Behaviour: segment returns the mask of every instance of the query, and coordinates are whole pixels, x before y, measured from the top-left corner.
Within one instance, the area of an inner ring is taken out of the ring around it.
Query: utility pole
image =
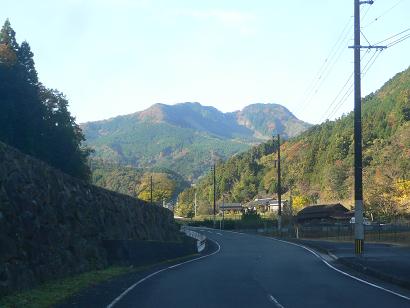
[[[223,197],[222,206],[222,229],[224,229],[224,215],[225,207],[224,209],[225,205],[224,201],[225,197],[225,195],[223,192],[222,197]]]
[[[277,155],[278,153],[277,160],[277,176],[278,182],[277,186],[278,202],[278,229],[280,236],[281,234],[281,218],[282,214],[281,203],[281,174],[280,155],[280,134],[278,134],[277,137],[277,144],[278,142],[277,149]]]
[[[214,162],[213,167],[213,227],[216,228],[216,166]]]
[[[194,217],[198,216],[197,215],[197,192],[195,187],[194,203]]]
[[[153,204],[153,178],[151,174],[150,179],[150,202],[152,206]]]
[[[373,48],[380,49],[387,48],[384,46],[361,46],[360,12],[360,5],[365,4],[373,5],[374,1],[366,1],[354,0],[354,46],[348,47],[354,49],[354,180],[355,218],[355,253],[359,255],[363,254],[364,244],[364,234],[363,215],[364,211],[363,204],[362,164],[362,134],[361,111],[361,70],[360,53],[362,48]]]

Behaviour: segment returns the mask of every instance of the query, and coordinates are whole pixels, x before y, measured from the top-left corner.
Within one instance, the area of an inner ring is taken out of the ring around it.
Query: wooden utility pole
[[[152,206],[153,204],[153,178],[151,174],[150,179],[150,202]]]
[[[194,217],[198,216],[197,215],[197,192],[195,187],[194,202]]]
[[[278,180],[277,186],[278,206],[278,231],[280,235],[281,233],[281,218],[282,214],[281,201],[281,174],[280,155],[280,134],[278,134],[277,137],[277,182]]]
[[[372,49],[370,48],[381,49],[386,48],[386,46],[361,46],[360,11],[360,5],[365,4],[373,5],[374,1],[366,1],[354,0],[354,46],[349,47],[354,49],[354,180],[354,190],[355,222],[355,254],[362,254],[364,249],[364,236],[363,213],[364,215],[363,200],[362,168],[362,134],[361,111],[361,49],[363,48]]]
[[[213,227],[216,228],[216,166],[214,162],[213,167]]]

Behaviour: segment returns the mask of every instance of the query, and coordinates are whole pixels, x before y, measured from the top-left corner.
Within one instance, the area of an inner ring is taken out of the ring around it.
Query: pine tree
[[[90,171],[87,165],[87,159],[91,150],[82,147],[82,143],[85,139],[80,128],[68,111],[68,101],[61,92],[45,88],[38,80],[33,58],[33,54],[28,43],[24,42],[19,46],[15,38],[15,33],[7,19],[0,32],[0,141],[7,143],[26,153],[34,156],[71,175],[84,179],[89,179]]]
[[[0,44],[2,44],[6,45],[12,50],[16,53],[19,48],[19,46],[16,40],[15,34],[16,34],[14,30],[12,28],[9,19],[6,19],[5,23],[0,31]]]
[[[38,84],[38,79],[37,72],[35,68],[33,57],[34,56],[29,45],[26,41],[23,41],[20,47],[17,52],[17,60],[18,62],[21,67],[21,71],[23,75],[23,78],[29,82],[30,84],[34,85]]]

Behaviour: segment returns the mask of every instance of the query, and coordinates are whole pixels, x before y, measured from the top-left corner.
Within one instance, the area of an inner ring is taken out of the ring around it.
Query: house
[[[259,212],[277,212],[278,210],[279,204],[278,200],[276,200],[272,198],[266,198],[258,199],[258,198],[246,204],[246,208],[250,210],[253,210]],[[286,200],[282,201],[281,202],[282,208],[287,204]]]
[[[243,205],[242,207],[241,203],[225,203],[219,206],[219,210],[223,212],[240,213],[244,210]]]
[[[331,204],[315,205],[309,206],[303,209],[297,213],[296,218],[297,223],[301,224],[305,223],[314,222],[334,222],[339,221],[344,222],[348,222],[352,216],[351,212],[345,207],[342,204],[338,203],[336,204]]]

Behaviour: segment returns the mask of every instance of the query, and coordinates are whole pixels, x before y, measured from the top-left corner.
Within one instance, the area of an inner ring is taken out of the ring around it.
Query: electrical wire
[[[366,66],[363,70],[362,76],[365,77],[368,72],[374,64],[375,63],[377,59],[381,54],[384,49],[377,49],[375,53],[373,54],[375,55],[372,60],[368,62],[367,67]]]
[[[409,31],[410,31],[410,28],[408,28],[400,32],[385,39],[376,43],[375,45],[380,45],[382,43],[387,41],[400,35]]]
[[[346,102],[353,92],[354,88],[353,89],[354,84],[352,82],[342,98],[340,100],[338,104],[334,107],[332,111],[327,118],[332,118],[338,111]],[[363,68],[362,75],[363,79],[364,78],[376,61],[384,49],[377,49],[370,58],[367,62]]]
[[[353,20],[350,16],[349,19],[344,27],[335,43],[332,48],[328,56],[323,63],[317,73],[313,79],[309,84],[304,94],[305,97],[302,103],[303,104],[302,111],[305,110],[315,95],[317,94],[323,83],[331,72],[333,68],[340,58],[343,52],[342,46],[347,42],[348,37],[350,33],[349,29]]]
[[[328,56],[325,60],[317,73],[313,79],[309,86],[310,87],[314,86],[314,83],[317,82],[318,79],[321,79],[321,76],[326,68],[326,67],[330,61],[336,49],[337,50],[338,50],[342,37],[345,35],[346,30],[348,30],[351,23],[351,19],[350,17],[338,38],[332,48]],[[343,42],[344,40],[344,39],[342,40]]]
[[[399,5],[400,3],[404,1],[405,0],[400,0],[391,7],[385,11],[377,17],[375,18],[370,22],[361,28],[365,28],[371,25],[380,20],[380,18],[384,17],[386,15]]]
[[[346,99],[350,96],[349,92],[350,92],[353,86],[353,83],[349,84],[351,81],[354,74],[352,72],[347,79],[347,80],[341,88],[340,90],[326,110],[323,114],[321,118],[321,122],[322,121],[327,118],[331,118],[336,111],[340,108],[339,105],[343,104]],[[364,54],[362,55],[361,60],[362,62],[366,57],[370,51],[366,50]],[[346,87],[349,85],[348,89]],[[341,94],[344,93],[343,95]]]
[[[388,48],[389,48],[399,43],[403,42],[403,41],[408,39],[409,37],[410,39],[410,34],[408,34],[400,38],[395,41],[388,44],[387,47]]]

